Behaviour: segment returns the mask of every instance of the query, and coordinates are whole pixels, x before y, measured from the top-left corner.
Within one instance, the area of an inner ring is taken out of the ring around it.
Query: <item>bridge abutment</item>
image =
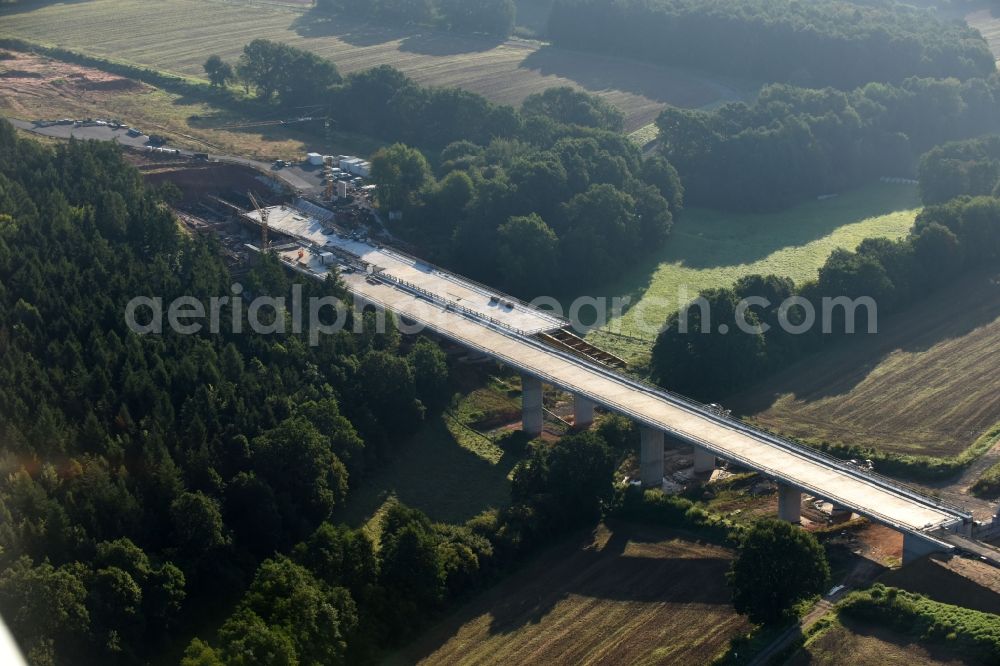
[[[640,474],[643,487],[653,487],[658,488],[662,487],[664,471],[664,432],[646,427],[641,427]]]
[[[574,394],[574,427],[579,428],[589,428],[594,422],[596,405],[593,401],[578,394]]]
[[[943,552],[947,550],[941,546],[934,542],[909,533],[903,533],[903,544],[902,563],[905,565],[910,563],[934,552]]]
[[[694,472],[699,474],[706,473],[711,473],[715,469],[717,462],[716,455],[701,447],[695,445],[694,450]]]
[[[802,494],[800,490],[791,486],[780,483],[778,485],[778,518],[782,520],[797,524],[801,522],[801,510]]]
[[[542,434],[543,426],[543,392],[541,379],[523,373],[521,377],[522,389],[522,430],[533,438]]]

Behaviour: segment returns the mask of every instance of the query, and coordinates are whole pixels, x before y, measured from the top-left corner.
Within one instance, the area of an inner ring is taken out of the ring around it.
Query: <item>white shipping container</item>
[[[340,160],[339,163],[340,168],[347,171],[352,171],[355,165],[363,161],[359,158],[355,157],[351,157],[349,158]]]
[[[318,166],[323,164],[323,156],[318,153],[311,152],[307,154],[307,160],[309,164]]]

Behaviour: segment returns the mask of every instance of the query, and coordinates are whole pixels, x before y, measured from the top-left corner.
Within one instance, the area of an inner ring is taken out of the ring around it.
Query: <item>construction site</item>
[[[791,522],[836,522],[858,514],[904,534],[903,562],[930,552],[959,550],[1000,562],[996,553],[970,537],[991,527],[974,521],[971,513],[850,462],[838,460],[735,420],[718,405],[704,405],[645,383],[626,373],[626,362],[580,339],[565,319],[416,257],[390,233],[372,204],[372,187],[359,187],[358,176],[336,165],[348,158],[310,154],[307,159],[320,186],[300,190],[278,175],[288,164],[269,167],[207,161],[195,155],[174,162],[142,153],[133,157],[152,183],[172,182],[181,192],[176,208],[179,218],[191,232],[217,235],[235,277],[239,277],[263,252],[275,255],[288,270],[320,281],[336,275],[357,305],[393,313],[409,332],[425,332],[464,350],[468,358],[497,362],[521,374],[522,430],[533,437],[542,435],[545,419],[545,391],[560,391],[572,397],[564,422],[577,429],[591,426],[598,408],[625,416],[641,427],[642,443],[634,483],[668,490],[736,469],[756,471],[777,488],[778,517]],[[355,157],[347,169],[365,169]]]
[[[363,185],[355,173],[368,173],[369,164],[355,157],[308,155],[306,162],[322,171],[325,185],[307,190],[292,187],[276,172],[290,167],[286,162],[265,173],[259,167],[216,161],[199,161],[188,158],[168,159],[135,151],[130,157],[151,185],[174,184],[181,194],[174,206],[178,218],[190,232],[216,235],[235,276],[240,276],[262,251],[274,253],[289,269],[321,280],[331,273],[346,276],[358,273],[424,294],[427,299],[445,296],[449,309],[470,314],[517,333],[532,336],[554,348],[618,370],[626,369],[625,361],[588,343],[573,331],[566,320],[529,305],[513,297],[433,265],[407,253],[408,248],[386,228],[372,204],[374,185]]]

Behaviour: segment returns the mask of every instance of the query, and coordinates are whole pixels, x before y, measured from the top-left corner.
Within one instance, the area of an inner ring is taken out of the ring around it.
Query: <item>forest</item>
[[[638,154],[623,137],[621,112],[597,96],[563,87],[529,96],[518,109],[492,104],[479,95],[455,89],[422,87],[388,65],[351,74],[341,81],[332,63],[324,87],[315,97],[327,99],[340,128],[419,148],[426,156],[464,150],[451,145],[505,146],[506,161],[494,159],[479,163],[509,168],[513,162],[538,164],[538,150],[550,152],[565,139],[593,137],[610,156],[588,158],[597,169],[620,171],[613,179],[628,182],[634,176],[660,189],[674,215],[678,213],[680,185],[672,183],[674,170],[679,174],[686,200],[692,205],[731,210],[774,211],[805,199],[839,192],[883,176],[909,176],[916,171],[919,155],[938,144],[1000,130],[1000,75],[967,79],[908,78],[898,85],[871,82],[849,92],[772,84],[763,87],[752,103],[734,102],[709,112],[667,107],[658,118],[660,157],[667,165],[650,166],[646,178],[635,167]],[[306,58],[297,49],[258,39],[247,46],[234,71],[255,73],[241,80],[261,98],[292,107],[300,103],[298,77],[286,74],[292,62]],[[495,268],[495,257],[460,265],[482,279],[493,276],[514,291],[521,280]],[[524,206],[530,195],[519,199],[517,217],[537,213],[560,239],[558,214]],[[421,248],[443,260],[437,242]],[[270,65],[270,54],[278,54],[279,67]],[[565,203],[561,187],[555,187],[556,199]],[[411,204],[430,201],[426,195],[411,200]],[[508,219],[490,223],[490,233]],[[449,158],[431,159],[444,167]],[[634,189],[618,187],[635,198]]]
[[[908,176],[914,172],[920,154],[940,143],[1000,130],[1000,75],[994,74],[985,79],[908,79],[898,86],[872,82],[848,93],[828,88],[819,90],[776,84],[765,86],[751,105],[736,101],[711,112],[667,108],[657,119],[662,153],[680,172],[690,204],[724,209],[765,211],[783,208],[796,201],[839,192],[885,176]]]
[[[928,11],[890,0],[851,2],[840,0],[813,0],[807,3],[784,0],[556,0],[549,20],[548,35],[553,43],[569,48],[629,56],[660,64],[681,65],[764,82],[782,82],[809,87],[835,86],[846,90],[873,81],[898,84],[910,76],[963,79],[986,76],[994,71],[994,59],[981,35],[961,22],[941,20]]]
[[[398,232],[415,240],[428,256],[475,277],[529,298],[550,293],[552,289],[564,291],[597,285],[615,275],[622,262],[637,259],[663,245],[683,204],[683,191],[677,173],[662,157],[645,158],[620,134],[574,126],[559,126],[539,144],[497,138],[484,147],[461,141],[446,147],[438,157],[439,166],[435,173],[417,150],[398,144],[373,155],[372,179],[379,187],[379,202],[403,212],[402,220],[394,223]]]

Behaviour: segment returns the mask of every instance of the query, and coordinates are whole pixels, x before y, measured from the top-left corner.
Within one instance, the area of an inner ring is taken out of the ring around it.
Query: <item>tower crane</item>
[[[260,205],[252,192],[248,191],[247,193],[250,200],[259,215],[261,224],[261,252],[267,252],[269,243],[268,238],[268,210]]]

